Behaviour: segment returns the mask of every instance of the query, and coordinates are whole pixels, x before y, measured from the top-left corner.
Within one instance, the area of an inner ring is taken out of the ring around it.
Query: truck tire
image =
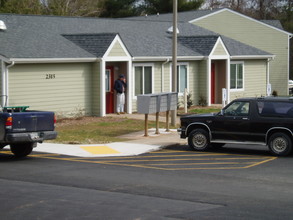
[[[11,144],[10,146],[11,152],[16,156],[14,157],[22,158],[20,157],[25,157],[31,153],[33,149],[33,148],[38,144],[34,142],[30,142],[28,143],[23,143]]]
[[[210,147],[210,142],[208,132],[203,129],[195,129],[189,134],[188,139],[188,143],[191,148],[198,151],[205,151],[209,149]]]
[[[271,153],[277,156],[285,156],[289,155],[292,151],[292,141],[288,135],[284,133],[280,132],[276,132],[278,133],[274,133],[269,139],[269,144],[268,142],[269,149]]]

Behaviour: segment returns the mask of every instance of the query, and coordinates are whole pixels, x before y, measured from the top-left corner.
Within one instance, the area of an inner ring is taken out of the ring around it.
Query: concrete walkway
[[[175,128],[166,133],[165,129],[160,129],[159,132],[161,134],[155,134],[156,130],[153,128],[148,130],[149,137],[144,136],[144,131],[137,132],[121,136],[120,137],[126,140],[122,142],[109,143],[105,144],[79,145],[62,144],[46,143],[39,144],[34,150],[34,152],[41,152],[57,154],[80,157],[101,157],[124,156],[130,156],[137,155],[149,152],[158,150],[164,147],[177,144],[186,144],[186,140],[180,138]],[[109,117],[124,117],[134,119],[144,120],[144,115],[138,114],[112,115],[106,115]],[[149,115],[149,120],[155,121],[155,115]],[[160,122],[166,122],[166,117],[159,117]],[[177,119],[179,123],[179,116]]]

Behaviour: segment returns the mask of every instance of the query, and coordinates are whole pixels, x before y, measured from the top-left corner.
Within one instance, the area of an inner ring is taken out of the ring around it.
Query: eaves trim
[[[276,55],[241,55],[237,56],[230,56],[231,61],[232,60],[241,59],[264,59],[273,58],[274,60],[275,56]]]
[[[133,56],[132,61],[136,61],[140,62],[145,61],[149,62],[154,61],[152,62],[160,61],[164,61],[168,60],[172,61],[172,56],[167,56],[165,57],[134,57]],[[198,60],[202,60],[206,58],[205,56],[179,56],[178,55],[177,60],[190,60],[190,61],[194,60],[194,61]]]
[[[96,58],[11,58],[9,60],[19,64],[30,63],[69,63],[92,62],[100,61],[102,59]]]

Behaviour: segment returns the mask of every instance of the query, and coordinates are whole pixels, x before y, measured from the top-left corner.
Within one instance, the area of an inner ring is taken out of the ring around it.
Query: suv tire
[[[189,134],[188,139],[188,143],[191,148],[198,151],[204,151],[208,150],[210,146],[210,142],[208,133],[206,130],[202,129],[195,129]]]
[[[276,133],[274,133],[269,139],[269,144],[268,142],[269,148],[269,149],[271,152],[273,154],[277,156],[284,156],[289,155],[292,151],[292,141],[290,137],[287,134],[280,132]]]

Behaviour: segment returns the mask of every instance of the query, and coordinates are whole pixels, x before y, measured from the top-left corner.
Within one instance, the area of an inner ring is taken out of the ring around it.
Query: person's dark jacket
[[[123,93],[123,85],[124,87],[124,93],[125,91],[127,86],[125,82],[118,79],[117,79],[114,84],[114,89],[115,89],[117,93]]]

